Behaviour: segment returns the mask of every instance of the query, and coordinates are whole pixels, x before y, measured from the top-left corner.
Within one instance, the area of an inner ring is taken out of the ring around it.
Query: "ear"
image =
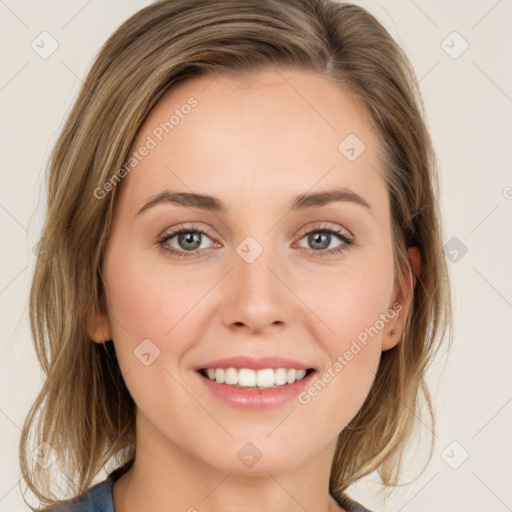
[[[87,322],[89,337],[95,342],[101,344],[112,339],[112,331],[110,321],[106,309],[102,301],[100,308],[89,312],[87,316]]]
[[[412,277],[409,273],[407,267],[403,269],[403,279],[404,283],[401,289],[396,294],[392,304],[398,303],[402,308],[398,311],[398,307],[391,308],[398,312],[394,316],[388,323],[384,331],[382,343],[382,351],[395,347],[401,339],[412,302],[414,296],[413,292],[417,282],[416,275],[420,276],[421,268],[421,256],[418,247],[412,247],[408,249],[409,260],[414,272]]]

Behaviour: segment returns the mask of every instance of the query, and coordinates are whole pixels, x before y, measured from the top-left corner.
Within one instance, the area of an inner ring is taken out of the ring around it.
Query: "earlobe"
[[[421,256],[418,247],[410,247],[408,250],[409,260],[413,270],[412,281],[407,268],[404,269],[403,277],[404,285],[398,293],[393,304],[399,303],[401,307],[400,309],[386,326],[382,341],[382,350],[385,351],[397,345],[401,338],[410,309],[414,295],[414,291],[417,281],[416,276],[419,276],[421,271]]]
[[[102,311],[95,310],[95,311],[88,314],[87,320],[88,332],[91,339],[95,342],[101,344],[107,341],[112,339],[112,335],[110,321],[107,314],[104,310]]]

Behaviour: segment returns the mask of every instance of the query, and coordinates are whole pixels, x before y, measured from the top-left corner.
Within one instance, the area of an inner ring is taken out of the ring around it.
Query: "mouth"
[[[314,368],[303,369],[289,368],[271,368],[273,367],[259,369],[245,368],[238,368],[232,366],[228,367],[204,368],[196,370],[202,377],[218,384],[224,384],[234,388],[250,390],[262,390],[287,387],[308,377],[315,372]]]

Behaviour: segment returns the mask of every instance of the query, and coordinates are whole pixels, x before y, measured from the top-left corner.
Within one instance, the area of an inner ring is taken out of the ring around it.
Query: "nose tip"
[[[268,266],[269,254],[262,253],[253,263],[248,263],[241,257],[235,264],[235,268],[230,273],[229,284],[226,288],[226,294],[224,298],[223,315],[225,324],[239,329],[245,327],[254,332],[263,332],[267,329],[282,328],[288,322],[290,303],[290,293],[283,284],[282,279],[277,278],[274,271]]]

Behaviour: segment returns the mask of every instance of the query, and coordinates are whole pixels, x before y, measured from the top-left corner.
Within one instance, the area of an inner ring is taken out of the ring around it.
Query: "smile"
[[[201,381],[212,397],[235,408],[256,411],[276,408],[292,401],[311,384],[313,378],[317,371],[313,369],[275,368],[262,368],[258,370],[246,368],[237,368],[233,367],[223,368],[203,368],[196,371]]]
[[[256,370],[248,368],[240,368],[231,367],[227,368],[209,368],[200,370],[201,375],[216,383],[223,384],[239,388],[260,389],[274,388],[292,384],[305,378],[307,374],[312,372],[312,369],[307,370],[290,368],[267,368]]]

